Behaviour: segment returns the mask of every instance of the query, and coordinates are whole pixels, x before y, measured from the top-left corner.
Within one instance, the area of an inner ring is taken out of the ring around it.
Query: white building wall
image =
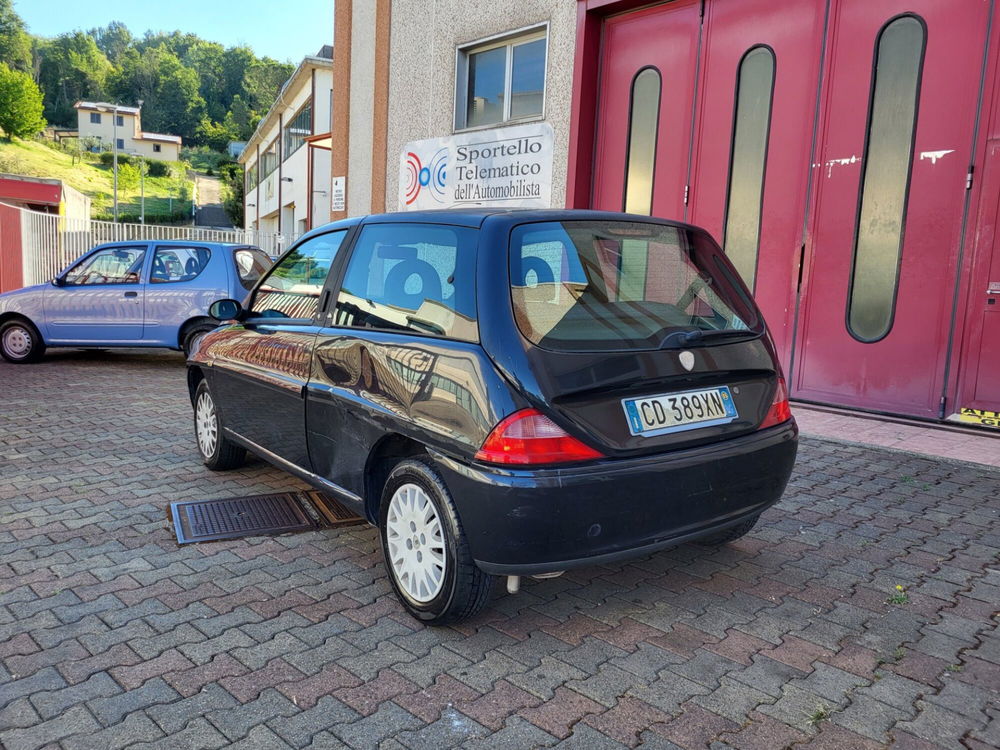
[[[245,198],[245,226],[250,227],[259,213],[261,230],[274,232],[281,231],[288,240],[301,233],[304,222],[308,221],[310,194],[308,160],[309,144],[304,144],[284,159],[284,146],[279,137],[283,129],[313,94],[313,71],[315,71],[315,98],[313,102],[313,134],[329,132],[332,74],[329,69],[313,67],[293,79],[295,85],[285,90],[269,112],[265,129],[258,131],[250,142],[241,159],[246,169],[258,164],[258,144],[261,157],[272,141],[279,138],[279,167],[266,178],[259,179],[258,189],[248,192]],[[316,172],[312,189],[329,191],[330,174],[328,161],[325,172]],[[329,215],[328,211],[321,219],[326,220]]]
[[[576,3],[569,0],[493,0],[475,5],[475,13],[464,0],[392,0],[388,131],[386,175],[386,210],[399,210],[398,199],[399,158],[404,144],[414,140],[454,134],[456,58],[457,48],[471,42],[544,22],[549,22],[546,68],[544,120],[552,126],[554,133],[553,179],[551,199],[552,207],[562,207],[565,202],[576,27]],[[355,134],[352,128],[351,155],[351,183],[355,186],[364,181],[354,169]],[[354,93],[359,82],[352,79],[352,127],[354,119]]]

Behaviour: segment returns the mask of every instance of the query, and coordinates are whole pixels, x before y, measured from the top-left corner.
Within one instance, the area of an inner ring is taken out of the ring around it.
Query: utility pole
[[[144,224],[144,178],[146,171],[146,163],[144,157],[140,157],[140,173],[141,195],[140,224]]]
[[[118,203],[118,167],[117,128],[118,106],[116,103],[113,107],[113,212],[114,220],[117,224],[119,218]]]

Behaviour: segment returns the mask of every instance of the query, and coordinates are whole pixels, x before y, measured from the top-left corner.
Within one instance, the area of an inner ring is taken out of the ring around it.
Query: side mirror
[[[231,299],[216,300],[209,308],[208,312],[211,317],[219,321],[240,320],[244,311],[241,305],[238,301]]]
[[[65,285],[65,276],[57,276],[51,280],[51,284],[57,287],[61,287]]]

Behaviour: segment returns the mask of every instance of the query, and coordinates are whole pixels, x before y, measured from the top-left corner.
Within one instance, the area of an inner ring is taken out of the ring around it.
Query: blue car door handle
[[[134,298],[138,296],[138,293],[135,291],[126,291],[123,295],[127,298]]]

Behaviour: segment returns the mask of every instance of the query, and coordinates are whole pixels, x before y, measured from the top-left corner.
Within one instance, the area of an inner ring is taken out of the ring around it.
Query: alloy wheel
[[[425,491],[418,484],[406,483],[397,488],[391,499],[386,520],[386,538],[393,575],[403,590],[416,602],[425,603],[432,601],[441,591],[445,581],[446,559],[444,535],[442,525],[435,506]]]
[[[207,459],[214,455],[218,440],[218,422],[213,399],[207,391],[203,391],[198,398],[196,406],[196,430],[199,449]]]

